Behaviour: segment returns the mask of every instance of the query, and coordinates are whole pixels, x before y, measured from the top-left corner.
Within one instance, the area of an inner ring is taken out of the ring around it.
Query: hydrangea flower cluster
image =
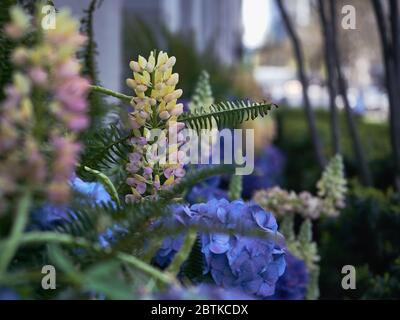
[[[38,40],[29,46],[19,45],[14,51],[12,57],[14,63],[19,70],[13,75],[13,83],[6,88],[6,98],[1,107],[0,144],[0,188],[3,192],[0,197],[14,195],[17,191],[17,185],[28,183],[39,191],[44,191],[52,203],[67,203],[70,193],[69,180],[72,176],[81,147],[77,141],[77,135],[87,127],[89,121],[86,115],[87,104],[86,99],[90,85],[88,80],[80,76],[80,66],[75,54],[86,39],[79,32],[79,23],[71,17],[68,11],[60,11],[57,15],[57,24],[55,29],[44,30],[35,24],[41,21],[31,21],[20,7],[14,7],[11,13],[12,21],[5,28],[8,35],[17,42],[32,33],[39,35]]]
[[[323,215],[334,217],[338,216],[340,209],[344,207],[344,199],[347,191],[346,180],[344,177],[342,158],[338,155],[333,158],[324,171],[322,176],[317,184],[318,192],[317,197],[306,191],[297,194],[293,191],[289,192],[278,187],[274,187],[266,190],[259,190],[253,195],[253,200],[267,210],[270,210],[278,216],[284,216],[288,214],[299,213],[305,218],[316,219]]]
[[[276,289],[274,295],[270,297],[270,299],[279,300],[302,300],[306,299],[307,289],[309,281],[309,275],[307,269],[306,263],[289,252],[288,251],[285,257],[286,263],[286,269],[283,275],[279,279],[276,285]]]
[[[158,191],[169,188],[180,180],[186,174],[183,166],[184,152],[178,149],[183,145],[183,136],[178,133],[185,127],[184,123],[178,121],[178,117],[183,111],[183,104],[176,102],[183,94],[182,89],[175,89],[179,79],[179,75],[172,72],[176,57],[168,57],[167,53],[160,51],[156,59],[153,51],[147,59],[139,55],[138,61],[130,61],[130,67],[133,71],[133,79],[127,79],[127,85],[134,90],[135,96],[131,102],[134,110],[130,114],[134,137],[131,139],[132,151],[129,156],[129,161],[127,168],[129,175],[126,182],[131,188],[131,194],[126,195],[126,202],[136,202],[147,196],[155,197]],[[159,129],[159,136],[154,140],[150,135],[150,129]],[[167,153],[168,159],[161,160]]]
[[[56,205],[49,203],[47,203],[31,211],[31,219],[29,229],[52,230],[57,226],[66,222],[70,216],[74,216],[74,214],[70,207],[66,205]],[[108,203],[112,203],[112,199],[102,184],[94,182],[86,182],[75,176],[69,183],[73,191],[77,192],[86,202],[91,201],[89,202],[95,204]],[[103,242],[103,238],[101,238],[101,242]],[[108,231],[106,233],[107,236]]]
[[[225,289],[214,285],[203,284],[194,287],[184,288],[178,288],[174,286],[152,298],[160,300],[254,300],[254,297],[245,294],[241,291],[233,289]]]
[[[204,203],[192,205],[189,209],[181,210],[175,214],[173,219],[184,225],[196,225],[209,230],[217,229],[235,230],[240,234],[232,234],[216,232],[200,232],[201,248],[205,260],[204,275],[209,275],[217,285],[226,289],[237,289],[249,295],[263,298],[272,295],[275,289],[275,283],[285,270],[284,252],[280,243],[275,240],[282,236],[277,231],[278,227],[274,216],[257,205],[238,200],[231,202],[225,199],[218,200],[214,199]],[[166,239],[156,256],[155,261],[167,258],[172,259],[173,255],[178,251],[182,244],[181,237],[177,244],[171,239]],[[243,232],[260,231],[265,233],[266,238],[251,236],[241,236]]]

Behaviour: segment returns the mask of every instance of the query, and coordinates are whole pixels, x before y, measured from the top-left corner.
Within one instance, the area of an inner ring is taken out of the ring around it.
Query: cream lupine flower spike
[[[183,105],[176,102],[182,95],[182,90],[175,88],[179,80],[179,75],[172,71],[176,61],[175,57],[168,57],[167,53],[160,51],[156,60],[153,50],[147,59],[139,55],[138,61],[131,61],[129,65],[133,72],[133,77],[126,80],[127,85],[135,91],[135,97],[130,101],[134,109],[130,114],[132,126],[135,138],[132,139],[132,152],[129,156],[129,161],[127,168],[129,175],[127,182],[133,192],[125,197],[127,202],[135,202],[147,196],[156,196],[159,189],[165,189],[170,187],[185,175],[182,163],[183,152],[179,150],[182,140],[175,144],[168,144],[169,152],[174,154],[177,161],[173,163],[160,163],[159,158],[151,155],[156,145],[168,143],[166,131],[173,126],[178,131],[184,128],[184,124],[178,122],[178,117],[183,111]],[[162,129],[162,139],[158,139],[158,142],[148,142],[148,134],[151,129]]]

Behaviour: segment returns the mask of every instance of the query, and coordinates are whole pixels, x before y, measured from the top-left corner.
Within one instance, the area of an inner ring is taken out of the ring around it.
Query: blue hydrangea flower
[[[69,215],[74,213],[66,206],[53,205],[47,203],[31,211],[31,224],[29,229],[51,230],[63,223],[68,219]],[[76,177],[71,180],[71,185],[73,189],[83,195],[94,204],[97,204],[111,202],[111,198],[110,196],[102,184],[93,182],[85,182],[79,178]]]
[[[244,176],[243,179],[243,196],[246,198],[250,198],[255,191],[258,190],[272,187],[280,184],[282,177],[285,164],[285,158],[281,151],[277,147],[270,145],[265,148],[260,154],[256,155],[254,162],[254,170],[253,174]]]
[[[277,283],[275,293],[271,298],[275,300],[303,300],[306,298],[307,288],[309,280],[309,276],[306,265],[304,261],[296,257],[290,253],[287,253],[286,258],[286,265],[287,265],[285,273],[280,278]]]
[[[208,186],[204,185],[195,185],[190,192],[187,197],[188,202],[194,204],[194,203],[205,202],[215,199],[219,200],[220,199],[227,199],[229,198],[227,192],[217,187]]]
[[[206,284],[202,284],[194,287],[184,288],[178,288],[174,286],[167,290],[157,295],[154,299],[161,300],[254,300],[254,296],[247,295],[241,291],[233,289],[226,289],[213,285]]]
[[[156,253],[155,257],[152,259],[152,263],[162,269],[164,269],[171,263],[174,256],[179,251],[183,244],[185,237],[185,233],[182,233],[175,236],[169,236],[164,239],[160,249]],[[164,219],[158,227],[167,228],[179,227],[183,227],[187,226],[191,223],[192,215],[191,211],[187,206],[177,205],[170,206],[173,213],[171,217]]]
[[[76,177],[71,181],[71,185],[74,190],[82,194],[94,203],[98,204],[103,203],[111,202],[112,200],[108,192],[107,192],[102,184],[95,182],[86,182],[77,177]]]
[[[31,220],[29,228],[30,230],[35,229],[44,230],[42,231],[54,230],[57,226],[61,225],[65,222],[68,217],[69,213],[69,209],[65,206],[55,205],[47,203],[40,207],[32,210],[31,215]]]
[[[20,298],[18,294],[13,290],[9,288],[1,287],[0,288],[0,300],[19,300]]]
[[[255,295],[261,297],[266,297],[273,294],[277,280],[283,273],[285,269],[284,251],[271,237],[269,239],[231,234],[224,234],[212,233],[201,233],[202,249],[206,263],[205,274],[210,274],[217,285],[226,288],[234,288],[243,290],[246,294]],[[212,200],[206,203],[193,205],[191,209],[196,217],[196,222],[212,229],[217,227],[246,231],[257,230],[262,231],[271,236],[281,237],[277,231],[278,227],[274,216],[257,205],[251,203],[247,204],[240,200],[230,202],[222,198],[222,200]]]

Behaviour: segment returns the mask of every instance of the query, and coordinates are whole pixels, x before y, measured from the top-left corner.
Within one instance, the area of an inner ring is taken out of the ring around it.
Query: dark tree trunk
[[[340,153],[340,138],[338,120],[338,114],[336,104],[336,97],[335,74],[335,67],[334,58],[331,49],[332,47],[331,26],[328,22],[326,12],[325,3],[327,3],[322,0],[318,0],[318,10],[322,28],[322,32],[324,41],[324,55],[325,63],[327,74],[327,83],[329,94],[330,120],[330,124],[332,144],[332,149],[334,154]]]
[[[337,15],[335,0],[330,0],[330,5],[331,27],[330,26],[331,33],[330,38],[331,36],[332,49],[336,71],[339,92],[343,100],[348,127],[358,166],[362,182],[368,186],[372,185],[372,179],[361,143],[354,119],[353,113],[347,95],[347,84],[342,72],[341,62],[341,58],[337,42],[336,21],[336,13]]]
[[[297,63],[297,67],[298,77],[302,85],[304,108],[309,129],[313,146],[316,159],[321,168],[324,168],[326,162],[322,151],[322,147],[317,131],[315,117],[310,102],[308,94],[308,80],[305,73],[304,63],[304,59],[302,51],[298,37],[295,31],[289,16],[281,0],[276,0],[276,3],[279,9],[284,23],[292,43],[296,61]]]
[[[381,1],[377,0],[371,0],[373,7],[378,27],[382,51],[382,57],[385,68],[385,80],[389,102],[390,118],[389,116],[391,144],[393,151],[393,156],[395,167],[395,185],[398,191],[400,188],[400,120],[399,116],[400,110],[399,80],[397,75],[400,61],[399,55],[398,30],[399,26],[398,17],[398,10],[396,1],[391,0],[390,5],[391,12],[390,19],[391,30],[389,29],[385,22],[387,20],[384,11]],[[390,30],[393,35],[390,36]]]

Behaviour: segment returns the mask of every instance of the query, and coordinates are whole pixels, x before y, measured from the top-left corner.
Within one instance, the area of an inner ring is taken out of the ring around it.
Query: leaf
[[[209,111],[202,108],[194,111],[186,113],[180,116],[179,121],[186,123],[187,127],[200,131],[202,129],[212,127],[214,120],[218,129],[229,128],[235,128],[245,121],[252,120],[259,116],[264,117],[274,107],[278,107],[274,104],[270,103],[253,103],[242,101],[235,102],[222,102],[210,106]]]
[[[132,133],[120,128],[116,124],[112,124],[109,128],[103,129],[95,133],[90,137],[87,138],[85,152],[81,159],[81,166],[87,166],[96,170],[108,169],[115,165],[119,165],[123,162],[127,162],[127,155],[130,150],[130,146],[127,141],[132,137]]]
[[[197,233],[195,230],[191,230],[186,236],[183,244],[182,247],[176,255],[167,269],[167,271],[171,273],[172,274],[177,274],[185,260],[187,260],[194,245],[197,240]]]
[[[120,205],[120,201],[117,190],[111,180],[104,174],[100,171],[92,169],[86,166],[84,166],[84,170],[94,175],[100,182],[104,187],[114,201],[119,205]]]
[[[200,280],[203,276],[204,260],[201,250],[202,245],[201,244],[201,240],[199,236],[197,236],[196,240],[189,255],[187,260],[184,265],[182,269],[185,276],[191,280],[196,281]]]

